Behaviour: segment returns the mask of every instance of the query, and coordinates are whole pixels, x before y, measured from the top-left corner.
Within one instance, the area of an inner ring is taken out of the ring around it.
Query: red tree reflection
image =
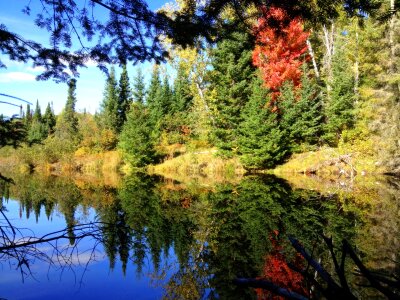
[[[280,287],[296,293],[308,296],[308,291],[304,283],[304,276],[293,270],[289,267],[282,248],[278,243],[278,232],[274,230],[274,234],[270,238],[274,249],[266,256],[262,276],[258,279],[265,279],[275,284]],[[275,295],[270,291],[262,289],[256,289],[257,297],[259,299],[285,299],[284,297]],[[303,269],[303,259],[300,254],[296,254],[295,259],[290,263],[299,269]]]

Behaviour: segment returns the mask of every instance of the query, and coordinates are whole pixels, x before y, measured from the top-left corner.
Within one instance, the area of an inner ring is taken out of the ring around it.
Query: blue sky
[[[53,103],[54,110],[56,114],[60,113],[65,103],[67,96],[67,83],[56,83],[52,80],[44,81],[35,81],[36,75],[40,74],[41,70],[37,68],[33,68],[31,63],[26,64],[19,62],[11,61],[4,55],[0,53],[1,59],[8,69],[0,69],[0,94],[6,94],[27,100],[35,104],[38,99],[43,113],[49,102]],[[49,35],[47,31],[41,31],[35,26],[33,22],[35,15],[27,16],[21,12],[22,8],[30,1],[26,0],[9,1],[0,0],[0,23],[4,24],[10,31],[15,32],[26,38],[38,41],[42,43],[47,43]],[[102,99],[105,81],[105,75],[93,65],[88,65],[87,68],[80,69],[80,76],[77,80],[77,111],[82,111],[85,109],[89,112],[93,113],[97,110]],[[149,75],[151,72],[151,63],[135,66],[129,65],[128,70],[131,80],[135,74],[137,67],[141,68],[144,74]],[[19,113],[19,109],[16,107],[0,103],[0,114],[7,116]],[[149,7],[154,10],[161,7],[164,3],[169,2],[164,0],[148,1]],[[9,101],[17,104],[21,103],[8,98],[0,96],[0,101]],[[31,8],[35,5],[40,5],[40,1],[35,0],[31,2]],[[116,66],[117,80],[119,76],[120,69]]]

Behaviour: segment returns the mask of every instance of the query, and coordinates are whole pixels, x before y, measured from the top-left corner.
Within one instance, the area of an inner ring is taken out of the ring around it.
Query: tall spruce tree
[[[32,112],[30,106],[30,104],[27,104],[25,116],[24,114],[24,124],[27,131],[28,131],[31,124],[32,118]]]
[[[146,99],[146,88],[144,80],[144,77],[141,69],[139,68],[133,80],[133,87],[132,91],[133,101],[139,104],[144,104]]]
[[[129,107],[132,101],[132,93],[130,87],[130,83],[126,64],[124,64],[122,70],[122,72],[120,76],[118,93],[118,121],[117,132],[120,132],[124,123],[126,120]]]
[[[40,106],[38,100],[37,100],[35,109],[29,129],[27,138],[29,144],[35,143],[39,143],[46,138],[47,134],[47,132],[46,127],[42,121],[42,116]]]
[[[34,112],[32,117],[32,121],[36,121],[40,122],[42,121],[42,117],[41,110],[38,100],[37,100]]]
[[[161,88],[162,84],[161,84],[159,68],[156,64],[153,68],[152,76],[151,77],[146,99],[146,104],[149,108],[153,107],[158,93]]]
[[[240,159],[246,169],[253,170],[271,168],[282,162],[287,154],[288,147],[285,137],[286,133],[281,128],[278,121],[278,113],[272,112],[270,107],[266,104],[269,98],[268,91],[262,85],[262,80],[259,78],[255,78],[252,83],[252,93],[248,102],[245,106],[242,112],[242,121],[237,130],[239,152],[241,155]]]
[[[346,36],[342,34],[338,36],[335,46],[335,52],[332,61],[332,72],[331,81],[328,83],[330,87],[328,102],[325,104],[324,111],[326,119],[323,138],[329,145],[336,146],[340,139],[343,130],[352,128],[354,124],[354,102],[355,98],[354,91],[354,78],[351,61],[346,56],[345,50],[346,42]]]
[[[167,75],[165,75],[163,81],[160,97],[159,102],[160,100],[160,104],[161,109],[160,110],[162,114],[162,118],[163,117],[169,114],[172,115],[175,111],[173,92],[170,87],[169,80]]]
[[[71,79],[68,83],[68,95],[66,103],[64,109],[60,115],[55,128],[55,134],[59,139],[69,141],[73,144],[77,144],[79,142],[78,129],[78,119],[76,115],[75,108],[77,99],[76,98],[76,79]]]
[[[150,120],[153,125],[155,135],[159,135],[160,127],[161,126],[160,122],[162,118],[163,112],[161,104],[162,102],[162,94],[163,90],[162,85],[160,78],[159,67],[155,65],[154,67],[146,99],[146,104],[149,110],[149,116]]]
[[[77,100],[76,97],[76,81],[75,79],[71,79],[68,84],[68,96],[64,111],[64,114],[65,120],[70,126],[72,133],[76,133],[77,132],[78,124],[78,117],[77,119],[75,108]]]
[[[215,128],[214,132],[216,145],[219,147],[222,153],[229,156],[237,146],[237,141],[235,131],[241,120],[241,111],[248,100],[251,90],[248,83],[254,75],[254,68],[251,61],[251,51],[253,46],[250,41],[250,35],[240,32],[234,32],[230,39],[226,39],[219,43],[216,48],[212,53],[212,65],[213,69],[210,73],[210,77],[211,89],[215,91],[216,95],[215,106],[217,112],[215,120]]]
[[[279,103],[281,117],[280,118],[280,127],[286,131],[288,144],[290,147],[291,152],[297,152],[303,150],[302,144],[312,145],[316,145],[319,141],[322,131],[323,123],[323,118],[321,92],[319,87],[315,80],[309,77],[307,70],[303,67],[303,73],[300,88],[295,88],[291,82],[287,82],[280,91]]]
[[[43,122],[46,128],[47,132],[48,135],[53,133],[54,132],[54,128],[56,124],[56,119],[53,111],[50,105],[50,103],[48,103],[45,112],[43,116]]]
[[[115,134],[118,130],[119,122],[118,88],[116,79],[115,74],[115,68],[112,66],[109,75],[107,78],[102,102],[100,105],[100,115],[99,113],[100,127],[103,129],[107,129],[113,131]]]
[[[154,147],[153,130],[152,121],[149,115],[149,110],[139,103],[133,103],[127,117],[127,120],[124,125],[119,138],[118,148],[122,151],[124,157],[133,167],[142,167],[154,161],[155,154]]]
[[[187,111],[191,105],[193,100],[193,96],[191,92],[190,85],[190,81],[185,71],[185,67],[184,69],[181,62],[178,67],[176,79],[175,79],[173,88],[174,96],[174,106],[173,110],[176,112],[180,112]]]

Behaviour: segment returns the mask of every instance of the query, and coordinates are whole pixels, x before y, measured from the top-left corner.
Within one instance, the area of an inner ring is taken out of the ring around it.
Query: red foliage
[[[308,294],[307,290],[304,286],[304,277],[299,273],[293,270],[289,267],[285,257],[282,252],[282,247],[278,245],[276,238],[270,237],[273,245],[273,251],[265,257],[265,262],[263,272],[262,279],[266,279],[272,282],[282,288],[285,288],[291,291],[307,296]],[[261,289],[256,289],[257,297],[259,299],[272,299],[277,300],[284,299],[283,297],[275,295],[269,291]],[[296,255],[294,262],[291,263],[300,269],[302,267],[303,261],[301,255]],[[278,233],[274,232],[277,237]]]
[[[295,87],[299,87],[302,73],[301,66],[307,57],[304,55],[307,50],[306,41],[310,33],[304,31],[302,23],[300,19],[293,19],[288,22],[286,13],[283,9],[271,7],[270,9],[263,8],[263,17],[259,18],[257,26],[254,29],[257,44],[253,52],[253,64],[260,69],[266,86],[272,91],[272,100],[275,101],[279,95],[279,90],[285,81],[291,80]]]

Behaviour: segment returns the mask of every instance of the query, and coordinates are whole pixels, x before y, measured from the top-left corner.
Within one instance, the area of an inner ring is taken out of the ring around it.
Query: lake
[[[348,242],[368,269],[388,275],[399,272],[400,182],[392,178],[359,178],[355,180],[325,181],[303,177],[287,181],[270,175],[244,177],[240,182],[211,182],[195,180],[184,182],[141,174],[110,180],[75,176],[65,177],[11,174],[14,183],[0,182],[0,191],[2,198],[0,248],[0,298],[9,299],[223,299],[265,299],[270,296],[268,292],[234,283],[235,278],[269,279],[282,287],[304,294],[316,288],[291,268],[306,269],[307,263],[291,244],[289,237],[297,239],[338,283],[331,252],[321,236],[332,237],[335,255],[339,258],[343,239]],[[344,274],[353,294],[360,299],[386,298],[375,289],[362,287],[367,281],[357,273],[353,260],[347,258]],[[323,297],[317,290],[314,297]],[[315,270],[308,268],[312,275]]]

